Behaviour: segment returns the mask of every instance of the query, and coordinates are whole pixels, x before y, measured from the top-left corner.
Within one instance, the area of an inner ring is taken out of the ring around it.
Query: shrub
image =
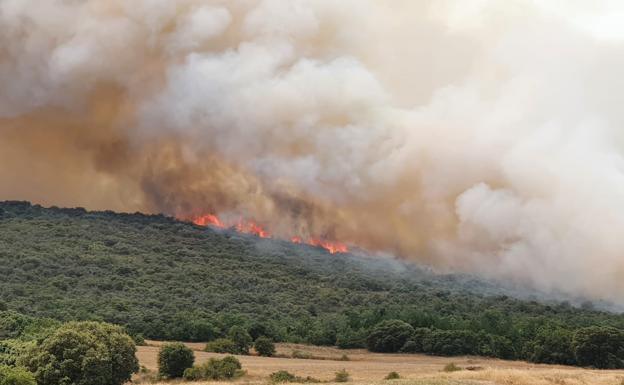
[[[146,344],[144,337],[141,333],[139,333],[132,336],[132,337],[135,343],[135,345],[140,346],[145,346]]]
[[[208,352],[220,353],[235,354],[239,353],[238,347],[231,339],[220,338],[213,341],[207,343],[204,350]]]
[[[228,338],[233,341],[236,346],[237,352],[240,354],[248,354],[253,341],[247,330],[240,326],[236,325],[231,328],[228,334]]]
[[[194,362],[194,355],[193,351],[182,343],[169,343],[162,346],[159,352],[158,358],[159,376],[166,378],[177,378],[182,377],[186,369],[192,367]]]
[[[572,344],[578,364],[584,366],[592,366],[601,369],[619,369],[624,368],[624,331],[611,327],[596,327],[580,328],[574,335]]]
[[[341,370],[335,373],[335,377],[334,381],[337,382],[345,382],[349,381],[350,377],[349,373],[344,369]]]
[[[367,339],[367,345],[369,350],[376,352],[398,352],[412,335],[414,331],[412,326],[400,320],[387,320],[381,322],[374,327]]]
[[[0,366],[0,385],[36,385],[35,379],[32,373],[23,368],[19,368],[4,366]]]
[[[456,364],[451,362],[451,363],[446,364],[443,369],[444,372],[453,372],[462,370],[461,368],[456,365]]]
[[[292,355],[291,353],[292,358],[301,359],[311,359],[313,358],[312,354],[308,352],[304,352],[299,350],[293,350]]]
[[[282,370],[277,372],[272,373],[269,377],[271,382],[279,383],[284,382],[296,382],[297,377],[293,374],[289,373],[288,371]]]
[[[273,373],[269,376],[270,382],[275,383],[281,383],[285,382],[296,383],[319,383],[323,381],[309,376],[307,377],[300,377],[283,370]]]
[[[185,380],[223,380],[235,378],[243,375],[242,367],[240,361],[236,358],[232,356],[228,356],[222,359],[212,358],[203,364],[185,369],[183,376]]]
[[[339,361],[350,361],[350,359],[348,355],[347,354],[343,354],[338,360]]]
[[[400,379],[400,375],[395,371],[391,371],[393,372],[388,373],[388,375],[383,379],[388,380]]]
[[[257,353],[262,356],[270,357],[274,355],[276,350],[273,342],[269,338],[265,337],[259,337],[255,342],[254,347]]]
[[[124,331],[121,327],[103,323],[93,322],[72,322],[62,326],[50,335],[24,353],[24,361],[29,369],[34,373],[38,385],[51,385],[66,384],[121,385],[130,380],[132,374],[138,371],[138,362],[135,355],[136,349],[133,341]]]

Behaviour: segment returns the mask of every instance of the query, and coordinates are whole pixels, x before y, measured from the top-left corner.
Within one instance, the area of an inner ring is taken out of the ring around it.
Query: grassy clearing
[[[624,385],[624,371],[603,371],[561,366],[539,365],[518,361],[508,361],[475,357],[436,357],[414,354],[376,354],[361,350],[340,350],[332,348],[290,344],[277,344],[277,351],[289,358],[294,350],[304,351],[318,357],[339,357],[345,353],[350,357],[350,361],[337,361],[329,359],[298,359],[279,357],[237,356],[247,372],[246,376],[233,382],[240,385],[268,385],[271,373],[284,370],[303,378],[310,376],[330,384],[335,383],[336,372],[344,369],[351,375],[347,384],[362,385]],[[156,369],[157,346],[139,347],[138,355],[141,364],[152,370]],[[196,362],[201,363],[212,357],[219,357],[223,355],[203,352],[201,344],[188,344],[195,350]],[[384,380],[390,371],[400,373],[400,379]],[[443,368],[452,363],[462,370],[445,372]],[[145,385],[157,385],[146,378],[139,383]],[[220,384],[217,382],[196,382],[197,385]],[[472,371],[468,368],[480,368]]]

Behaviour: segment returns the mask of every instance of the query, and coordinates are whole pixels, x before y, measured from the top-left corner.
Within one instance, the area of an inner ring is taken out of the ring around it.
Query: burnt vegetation
[[[60,321],[101,321],[122,325],[138,342],[143,338],[188,341],[213,341],[213,348],[239,354],[248,352],[256,340],[256,349],[271,342],[299,342],[348,348],[366,347],[378,352],[418,352],[440,355],[479,355],[539,362],[614,368],[624,367],[624,316],[597,310],[590,306],[575,307],[566,302],[540,302],[500,295],[501,287],[462,275],[436,275],[420,267],[393,261],[359,257],[348,254],[332,255],[319,248],[204,228],[159,215],[121,214],[73,209],[45,208],[24,202],[5,202],[0,204],[0,310],[5,312],[4,324],[0,324],[0,363],[13,366],[15,346],[11,339],[20,333],[17,313]]]

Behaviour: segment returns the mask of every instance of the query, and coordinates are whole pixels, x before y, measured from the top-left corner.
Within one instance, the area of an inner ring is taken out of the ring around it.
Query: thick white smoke
[[[618,2],[584,6],[582,2],[482,1],[268,0],[48,0],[0,0],[0,198],[29,199],[44,203],[130,210],[163,211],[180,217],[204,212],[233,213],[253,217],[284,237],[293,231],[330,237],[446,267],[526,282],[541,288],[621,301],[624,240],[624,88],[624,30],[610,15],[624,10]]]

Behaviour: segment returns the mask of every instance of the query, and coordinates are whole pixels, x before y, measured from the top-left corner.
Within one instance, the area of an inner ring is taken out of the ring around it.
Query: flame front
[[[240,219],[236,226],[235,225],[236,230],[242,233],[252,234],[257,236],[261,238],[270,238],[271,236],[268,231],[267,231],[262,227],[258,224],[252,221]]]
[[[213,226],[221,228],[225,228],[225,226],[220,220],[217,216],[211,214],[207,214],[195,218],[191,221],[197,225],[204,226]]]
[[[206,214],[193,218],[191,221],[195,224],[201,226],[212,226],[220,228],[230,227],[241,233],[252,234],[261,238],[271,238],[271,234],[263,227],[257,223],[251,220],[245,220],[241,218],[235,224],[228,226],[221,221],[217,215],[211,214]],[[294,236],[289,239],[292,243],[309,245],[323,248],[332,254],[341,253],[347,253],[349,250],[346,244],[339,242],[331,241],[320,238],[310,238],[306,240],[299,236]]]

